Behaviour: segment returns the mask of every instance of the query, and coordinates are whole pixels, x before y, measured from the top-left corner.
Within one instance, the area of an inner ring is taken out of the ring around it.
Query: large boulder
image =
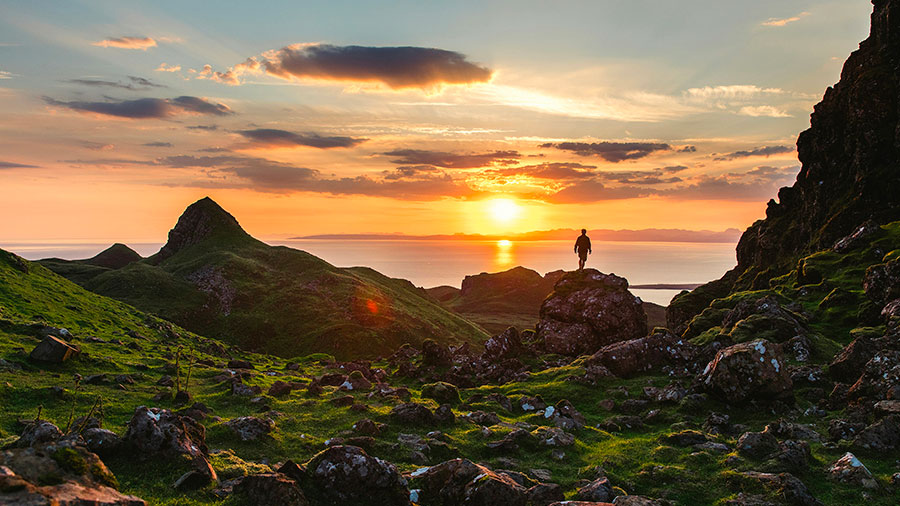
[[[243,496],[248,500],[247,504],[253,504],[257,506],[307,506],[309,503],[296,481],[281,473],[265,473],[252,475],[241,478],[233,488],[234,492]]]
[[[749,399],[770,400],[786,398],[792,396],[793,385],[782,354],[778,347],[766,340],[759,340],[734,345],[720,350],[698,378],[698,383],[700,388],[724,401],[732,403],[741,402]]]
[[[691,365],[697,353],[695,346],[665,329],[661,329],[648,336],[615,343],[605,346],[591,356],[586,362],[587,366],[598,364],[605,367],[616,376],[623,378],[629,378],[638,374],[650,371],[660,372],[666,369],[670,371],[683,371]]]
[[[878,484],[874,477],[866,467],[853,453],[847,452],[840,458],[831,464],[827,470],[828,477],[833,481],[859,486],[866,488],[873,489],[878,488]]]
[[[78,355],[81,351],[75,346],[70,344],[54,336],[48,335],[31,351],[30,358],[37,361],[61,363]]]
[[[873,265],[868,268],[865,274],[863,285],[866,295],[879,306],[883,306],[888,302],[900,297],[900,259],[881,264]]]
[[[50,422],[45,420],[35,420],[28,423],[20,437],[16,442],[16,447],[29,447],[46,443],[54,442],[63,437],[63,433],[57,426]]]
[[[642,301],[629,292],[627,280],[613,274],[604,274],[594,269],[584,269],[567,273],[556,283],[554,290],[541,306],[540,321],[537,326],[538,340],[547,352],[572,356],[582,354],[593,353],[606,345],[647,335],[647,318],[642,306]]]
[[[517,358],[522,354],[524,350],[518,330],[514,327],[508,327],[505,331],[488,339],[484,344],[485,350],[483,354],[483,358],[490,361],[497,361],[509,358]]]
[[[847,394],[848,399],[868,398],[875,400],[884,400],[888,398],[888,394],[893,392],[900,383],[900,351],[882,351],[875,354],[865,365],[857,381],[852,385]]]
[[[855,339],[834,357],[828,368],[828,372],[831,377],[836,380],[852,384],[859,376],[866,364],[878,351],[878,346],[868,337],[862,336]]]
[[[135,411],[127,426],[123,443],[136,451],[139,457],[150,458],[160,455],[165,456],[183,456],[191,461],[192,469],[208,482],[217,480],[217,475],[209,461],[205,437],[205,427],[190,417],[178,415],[170,410],[140,406]]]
[[[137,497],[117,492],[118,484],[116,478],[96,455],[70,441],[23,448],[9,449],[0,453],[0,505],[49,505],[72,506],[86,505],[107,506],[144,506],[145,502]]]
[[[362,449],[354,446],[334,446],[315,455],[305,464],[304,489],[320,503],[338,506],[410,506],[408,483],[400,474],[394,465],[378,458],[370,456]]]
[[[454,506],[463,504],[473,506],[525,506],[528,499],[527,489],[505,473],[499,473],[466,459],[453,459],[413,474],[420,503],[435,506]]]

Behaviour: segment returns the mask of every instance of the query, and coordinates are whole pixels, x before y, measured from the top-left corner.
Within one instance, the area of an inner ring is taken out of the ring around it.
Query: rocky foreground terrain
[[[900,0],[875,0],[871,35],[848,60],[840,82],[826,94],[798,143],[803,168],[795,185],[770,204],[766,219],[751,225],[738,246],[738,266],[721,279],[676,297],[667,309],[667,326],[650,328],[642,303],[629,292],[627,280],[591,269],[561,274],[540,306],[534,328],[508,328],[483,342],[423,334],[385,354],[362,348],[347,354],[372,357],[350,361],[282,346],[269,355],[247,352],[238,334],[228,333],[229,342],[198,334],[112,298],[95,293],[47,268],[0,251],[0,504],[55,505],[486,505],[732,505],[895,505],[900,503],[900,168]],[[105,275],[117,280],[115,297],[147,307],[169,307],[152,280],[170,280],[222,299],[215,276],[191,277],[204,269],[205,250],[194,241],[213,239],[202,212],[191,214],[156,258],[138,260],[121,246],[89,262],[46,264],[86,286]],[[247,241],[231,230],[214,254],[231,260],[230,247],[246,252]],[[423,295],[431,316],[470,329],[466,320],[435,306]],[[358,276],[321,267],[335,276]],[[382,287],[392,283],[369,273]],[[258,254],[276,254],[253,245]]]

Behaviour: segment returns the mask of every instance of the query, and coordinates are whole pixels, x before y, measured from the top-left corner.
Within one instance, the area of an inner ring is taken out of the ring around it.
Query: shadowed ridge
[[[138,253],[126,245],[121,243],[114,243],[110,247],[91,258],[82,261],[87,264],[113,269],[119,269],[131,263],[139,261],[143,259]]]
[[[844,64],[839,82],[826,90],[822,100],[814,107],[809,128],[800,134],[797,142],[798,156],[802,166],[794,185],[779,189],[778,200],[769,200],[765,218],[754,223],[744,232],[736,248],[737,266],[719,279],[675,297],[667,309],[667,325],[676,332],[684,330],[688,322],[714,300],[738,291],[768,289],[771,281],[793,270],[799,259],[813,252],[829,249],[840,239],[856,231],[900,220],[900,113],[900,0],[874,0],[870,34],[849,57]]]
[[[217,246],[234,245],[244,243],[257,243],[258,241],[245,232],[234,217],[209,197],[204,197],[186,208],[179,218],[175,227],[169,232],[167,243],[161,248],[159,252],[149,258],[148,263],[157,264],[184,250],[196,245],[209,242],[209,246]]]

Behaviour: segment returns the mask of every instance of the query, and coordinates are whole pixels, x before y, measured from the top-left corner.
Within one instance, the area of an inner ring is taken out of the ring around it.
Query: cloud
[[[721,85],[717,86],[708,86],[688,89],[684,91],[684,95],[688,98],[703,99],[740,99],[756,97],[766,95],[780,95],[785,94],[785,90],[778,88],[764,88],[754,85]]]
[[[747,150],[737,151],[730,153],[722,154],[714,158],[715,161],[726,161],[745,158],[761,156],[768,157],[773,155],[793,152],[794,148],[790,146],[765,146]]]
[[[91,141],[81,141],[80,144],[84,147],[90,150],[97,151],[107,151],[115,149],[115,145],[110,143],[102,143]]]
[[[154,71],[163,72],[176,72],[183,68],[179,65],[168,65],[163,61]]]
[[[604,142],[595,143],[575,142],[547,143],[540,145],[541,148],[554,148],[573,152],[581,156],[598,156],[610,162],[616,163],[621,161],[639,159],[647,156],[656,151],[664,151],[672,149],[670,145],[662,143],[640,142]]]
[[[770,18],[766,21],[761,23],[762,26],[773,27],[782,27],[788,24],[798,21],[804,17],[811,15],[809,12],[802,12],[797,15],[787,18]]]
[[[195,130],[199,130],[214,131],[218,130],[218,126],[216,125],[195,125],[191,126],[187,126],[186,128],[188,129]]]
[[[251,141],[253,145],[271,147],[289,147],[306,146],[324,149],[346,147],[352,147],[366,141],[368,139],[339,136],[324,136],[314,133],[297,133],[276,129],[255,129],[238,131],[238,133]]]
[[[539,164],[488,170],[483,172],[484,175],[491,177],[508,177],[525,176],[537,179],[543,179],[559,181],[588,179],[594,177],[596,166],[579,164],[580,163],[554,162]]]
[[[7,71],[0,70],[0,80],[6,79],[10,79],[16,75],[12,73]]]
[[[384,171],[380,178],[363,175],[353,177],[333,178],[323,177],[318,170],[260,158],[228,155],[212,156],[177,155],[157,159],[147,164],[175,168],[203,168],[207,177],[193,180],[187,185],[202,187],[248,188],[258,191],[278,193],[311,192],[338,195],[358,195],[382,197],[406,200],[435,200],[443,198],[470,198],[479,194],[461,181],[457,181],[440,169],[433,170],[422,167],[401,167],[393,171]]]
[[[697,151],[697,150],[696,146],[691,145],[687,145],[682,148],[678,149],[677,152],[682,153],[692,153]]]
[[[214,153],[233,152],[230,149],[222,147],[211,147],[207,148],[197,149],[198,152]]]
[[[681,199],[696,200],[764,201],[774,196],[780,187],[791,183],[799,170],[799,166],[775,167],[762,166],[743,173],[732,173],[718,176],[702,175],[698,176],[692,184],[667,190],[661,191],[659,195]]]
[[[737,114],[754,117],[766,117],[781,118],[792,117],[791,115],[784,111],[773,106],[765,105],[759,106],[743,106],[738,112]]]
[[[494,73],[491,69],[471,62],[461,53],[441,49],[405,46],[401,47],[341,46],[327,44],[301,43],[266,52],[258,57],[250,58],[224,72],[214,72],[208,65],[200,74],[200,78],[207,78],[234,85],[240,84],[242,75],[264,72],[269,75],[288,80],[324,80],[381,84],[393,89],[415,88],[430,89],[443,86],[481,83],[489,81]]]
[[[146,50],[152,47],[157,47],[157,42],[153,38],[136,36],[122,36],[124,37],[113,38],[109,38],[92,43],[92,45],[101,47],[127,49]]]
[[[381,172],[385,180],[422,180],[433,179],[436,174],[442,177],[448,177],[444,171],[436,167],[428,165],[419,165],[417,166],[404,166],[398,167],[392,170],[386,170]]]
[[[162,142],[158,141],[156,142],[150,142],[142,144],[143,146],[150,147],[173,147],[173,144],[168,142]]]
[[[62,101],[44,96],[44,101],[50,105],[61,107],[80,112],[135,119],[159,119],[166,118],[180,114],[215,115],[223,116],[234,114],[226,105],[219,103],[213,103],[201,98],[189,96],[182,96],[170,99],[146,98],[131,100],[99,102],[81,101]]]
[[[646,196],[652,193],[648,190],[643,188],[630,187],[626,186],[622,187],[607,187],[602,182],[593,179],[576,183],[556,192],[545,199],[549,202],[561,204],[582,203],[595,202],[609,200],[617,200],[635,198]]]
[[[521,156],[519,152],[510,150],[471,154],[459,154],[439,151],[408,149],[399,149],[380,154],[397,158],[390,160],[394,163],[416,165],[430,165],[447,168],[474,168],[483,167],[495,164],[506,164],[515,163]]]
[[[158,84],[144,78],[135,76],[127,76],[130,82],[124,83],[120,81],[114,81],[91,79],[71,79],[66,82],[87,86],[98,87],[110,87],[129,90],[131,91],[144,90],[152,88],[161,88],[166,86]]]
[[[39,166],[33,165],[24,164],[16,163],[12,162],[0,161],[0,169],[23,168],[39,168]]]

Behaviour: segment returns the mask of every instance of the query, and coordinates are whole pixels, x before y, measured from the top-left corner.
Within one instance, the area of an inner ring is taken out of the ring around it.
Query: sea
[[[417,286],[429,288],[444,285],[459,287],[465,276],[487,272],[500,272],[516,266],[524,266],[542,274],[559,269],[572,270],[577,268],[578,257],[574,253],[571,241],[548,240],[540,241],[501,241],[389,239],[373,240],[296,239],[292,240],[269,240],[268,244],[285,246],[306,251],[321,258],[338,267],[366,266],[392,277],[408,279]],[[736,264],[735,245],[731,243],[611,242],[594,241],[592,253],[586,266],[625,277],[631,285],[686,285],[703,283],[720,277]],[[0,243],[0,247],[30,260],[53,257],[68,259],[90,258],[108,247],[110,243],[72,242],[46,242],[42,243]],[[679,289],[642,289],[631,290],[645,301],[666,306]],[[134,243],[128,245],[144,257],[157,252],[163,243]]]

